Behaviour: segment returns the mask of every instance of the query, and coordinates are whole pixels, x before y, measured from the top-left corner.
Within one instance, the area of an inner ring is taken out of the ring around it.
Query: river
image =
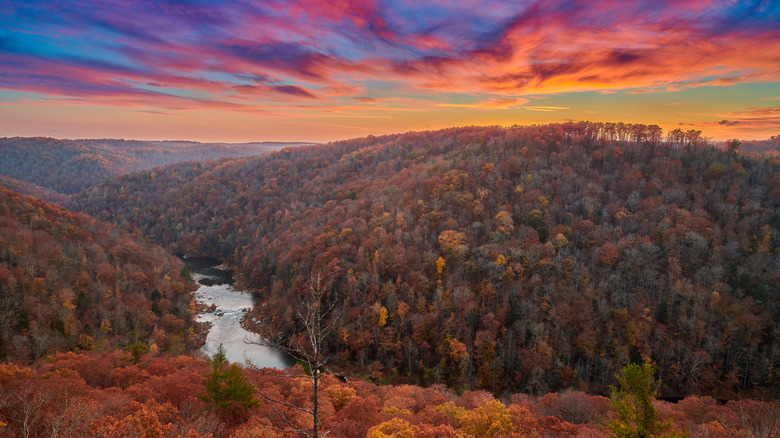
[[[247,361],[258,368],[273,368],[282,369],[295,364],[294,358],[275,348],[262,345],[245,343],[246,339],[257,339],[257,335],[245,330],[240,324],[242,316],[251,309],[254,303],[252,294],[236,290],[233,286],[233,280],[231,271],[218,269],[218,260],[190,257],[183,259],[198,286],[195,295],[197,301],[211,307],[212,302],[217,308],[212,312],[199,314],[197,318],[199,322],[208,322],[212,324],[201,352],[209,356],[213,355],[221,343],[226,351],[226,356],[229,361],[247,365]]]

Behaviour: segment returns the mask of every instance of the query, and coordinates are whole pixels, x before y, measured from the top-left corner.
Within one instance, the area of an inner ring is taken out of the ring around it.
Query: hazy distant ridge
[[[82,140],[64,140],[37,137],[33,138],[0,138],[0,174],[23,182],[40,186],[62,194],[73,194],[111,178],[136,171],[147,170],[157,166],[186,161],[249,156],[307,143],[288,142],[284,143],[267,142],[237,143],[202,143],[183,141],[145,141],[104,139]]]

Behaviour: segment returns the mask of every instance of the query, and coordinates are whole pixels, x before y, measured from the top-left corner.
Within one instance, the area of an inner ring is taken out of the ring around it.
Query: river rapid
[[[234,289],[231,271],[216,268],[219,262],[213,259],[188,257],[184,261],[198,285],[195,295],[196,300],[208,307],[214,304],[216,308],[211,312],[198,314],[197,321],[212,323],[205,344],[200,351],[207,356],[213,355],[221,343],[226,351],[227,359],[231,362],[236,362],[246,366],[250,364],[259,368],[274,368],[281,369],[291,366],[295,363],[295,359],[276,348],[245,342],[258,339],[257,335],[246,330],[240,324],[242,316],[251,309],[254,303],[252,294]]]

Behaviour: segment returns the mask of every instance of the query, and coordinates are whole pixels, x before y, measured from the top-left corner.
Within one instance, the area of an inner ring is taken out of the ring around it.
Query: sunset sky
[[[780,0],[575,1],[373,0],[230,1],[72,0],[64,1],[0,0],[0,136],[85,138],[180,139],[202,141],[325,141],[360,136],[467,125],[512,125],[585,120],[657,124],[665,129],[700,129],[707,138],[761,139],[780,134]]]

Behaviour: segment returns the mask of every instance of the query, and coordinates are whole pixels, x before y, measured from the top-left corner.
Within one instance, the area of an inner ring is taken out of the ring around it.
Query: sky
[[[59,138],[111,138],[240,142],[251,141],[320,141],[468,125],[520,125],[585,120],[593,121],[656,124],[665,129],[696,129],[712,139],[761,139],[780,134],[780,0],[550,0],[534,1],[420,0],[301,0],[297,1],[127,0],[0,0],[0,136],[45,136]]]

